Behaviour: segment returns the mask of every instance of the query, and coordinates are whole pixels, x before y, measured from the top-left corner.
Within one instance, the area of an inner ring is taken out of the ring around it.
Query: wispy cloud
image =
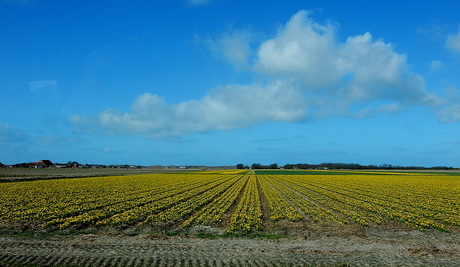
[[[103,152],[108,153],[121,153],[122,151],[116,148],[109,147],[105,147],[103,150]]]
[[[445,40],[447,32],[446,30],[446,26],[441,25],[438,21],[430,21],[428,25],[424,26],[420,26],[416,29],[416,33],[421,36],[430,40],[438,42],[439,41],[443,42]]]
[[[2,0],[0,1],[8,4],[17,5],[25,5],[23,6],[29,5],[33,3],[33,0]]]
[[[187,0],[187,2],[189,5],[198,6],[202,6],[210,4],[213,0]]]
[[[388,104],[384,104],[374,107],[367,107],[356,112],[352,114],[351,115],[356,118],[360,118],[369,117],[376,114],[383,113],[395,113],[403,111],[405,109],[400,104],[396,103],[390,103]]]
[[[34,81],[28,82],[29,88],[30,91],[35,93],[40,92],[46,90],[53,90],[57,88],[58,86],[57,80],[37,80],[39,81]]]
[[[437,60],[433,60],[430,64],[430,74],[436,73],[437,72],[443,69],[444,67],[444,63],[441,61]]]
[[[32,81],[28,82],[29,91],[38,95],[43,95],[50,98],[54,100],[60,100],[60,94],[57,80],[38,80],[36,81]]]
[[[12,127],[8,124],[4,123],[0,123],[0,142],[21,142],[26,140],[26,134],[25,134],[19,130]]]
[[[240,30],[242,31],[232,31],[226,32],[222,34],[216,38],[209,38],[200,42],[203,42],[211,51],[216,57],[221,57],[230,63],[238,67],[244,67],[248,65],[248,61],[253,52],[251,48],[255,34],[249,31]]]
[[[47,135],[45,136],[38,136],[34,137],[33,142],[35,144],[40,146],[51,147],[63,147],[68,146],[75,143],[79,141],[77,138],[73,137],[62,136],[54,135]]]
[[[460,55],[460,24],[458,30],[458,31],[454,33],[449,33],[447,36],[445,44],[447,48],[455,53],[459,53]]]
[[[251,142],[258,143],[267,143],[280,142],[291,141],[295,141],[304,140],[305,138],[305,136],[301,135],[296,135],[296,136],[288,138],[282,138],[264,139],[261,140],[257,139],[256,139]]]
[[[446,104],[439,108],[439,109],[436,115],[441,121],[446,122],[453,122],[460,121],[460,90],[454,87],[454,86],[450,86],[444,90],[446,94]]]
[[[444,122],[451,122],[460,121],[460,104],[452,104],[443,109],[439,112],[438,113],[438,117]]]

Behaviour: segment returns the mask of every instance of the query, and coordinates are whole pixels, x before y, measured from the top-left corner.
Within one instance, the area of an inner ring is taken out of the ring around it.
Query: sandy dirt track
[[[229,238],[207,239],[176,237],[168,237],[146,234],[134,236],[83,235],[65,238],[51,238],[43,239],[8,237],[0,237],[0,266],[150,266],[460,266],[460,233],[425,232],[396,230],[392,231],[369,230],[364,236],[334,236],[326,235],[311,237],[301,236],[272,240],[267,239]]]

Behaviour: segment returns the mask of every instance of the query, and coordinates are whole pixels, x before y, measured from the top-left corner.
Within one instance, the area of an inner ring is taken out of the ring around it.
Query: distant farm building
[[[41,160],[37,162],[30,162],[30,167],[33,168],[47,168],[54,167],[54,164],[49,160]]]

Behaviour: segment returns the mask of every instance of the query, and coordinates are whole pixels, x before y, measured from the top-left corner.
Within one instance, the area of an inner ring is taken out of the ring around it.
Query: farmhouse
[[[30,162],[30,167],[33,168],[49,168],[54,166],[54,164],[49,160],[41,160],[37,162]]]

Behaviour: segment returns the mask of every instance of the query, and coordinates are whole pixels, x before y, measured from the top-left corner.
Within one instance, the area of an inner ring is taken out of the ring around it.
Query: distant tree
[[[278,164],[276,163],[272,163],[274,164],[271,164],[267,167],[270,169],[278,169]]]
[[[20,163],[12,165],[17,168],[28,168],[30,167],[30,163]]]
[[[441,166],[433,166],[435,167],[431,167],[431,169],[438,170],[448,170],[453,169],[453,167]],[[0,164],[1,166],[1,162]]]
[[[242,163],[236,165],[237,170],[238,169],[244,169],[244,164],[240,164]]]
[[[295,165],[297,166],[296,167],[299,169],[314,169],[318,167],[317,165],[312,165],[304,163],[299,163]]]
[[[391,169],[392,167],[392,165],[390,164],[382,164],[381,167],[383,169]]]
[[[67,166],[67,167],[72,168],[77,168],[81,165],[77,162],[75,161],[71,162],[73,161],[68,161]]]
[[[264,168],[263,165],[262,165],[259,163],[253,163],[251,166],[252,169],[263,169]]]

